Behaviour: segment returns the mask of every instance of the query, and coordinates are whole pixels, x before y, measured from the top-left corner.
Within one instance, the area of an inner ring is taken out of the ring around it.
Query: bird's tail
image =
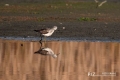
[[[39,32],[41,30],[34,30],[35,32]]]
[[[33,53],[37,54],[40,54],[40,50],[39,50]]]

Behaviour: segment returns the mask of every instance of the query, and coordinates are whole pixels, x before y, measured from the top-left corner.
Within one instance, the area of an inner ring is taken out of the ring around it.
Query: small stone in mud
[[[60,21],[59,24],[62,24]]]
[[[65,27],[62,28],[65,29]]]
[[[5,4],[5,6],[9,6],[9,4]]]

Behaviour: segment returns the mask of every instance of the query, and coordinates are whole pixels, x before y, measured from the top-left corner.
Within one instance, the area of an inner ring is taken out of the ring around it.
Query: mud
[[[47,27],[51,27],[55,25],[58,26],[58,30],[56,31],[55,32],[50,38],[49,36],[47,40],[66,40],[64,39],[69,40],[91,40],[102,41],[100,40],[107,41],[119,41],[120,39],[120,30],[119,26],[120,28],[120,23],[118,22],[97,22],[93,21],[89,22],[59,22],[34,22],[26,21],[28,22],[23,21],[25,22],[4,22],[0,23],[0,36],[1,38],[5,38],[9,37],[10,40],[10,37],[14,39],[15,38],[24,39],[27,38],[30,40],[39,40],[39,34],[33,31],[35,29],[39,29]]]

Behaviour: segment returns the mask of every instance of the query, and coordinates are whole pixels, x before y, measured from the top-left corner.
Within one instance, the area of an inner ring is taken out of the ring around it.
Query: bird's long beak
[[[34,30],[35,32],[39,32],[39,30]]]
[[[57,54],[55,55],[57,55],[61,54],[59,53]]]

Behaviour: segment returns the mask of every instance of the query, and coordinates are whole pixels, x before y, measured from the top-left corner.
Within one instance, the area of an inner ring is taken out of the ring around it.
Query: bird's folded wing
[[[48,30],[44,29],[40,30],[40,33],[45,34],[49,33],[48,32]]]

